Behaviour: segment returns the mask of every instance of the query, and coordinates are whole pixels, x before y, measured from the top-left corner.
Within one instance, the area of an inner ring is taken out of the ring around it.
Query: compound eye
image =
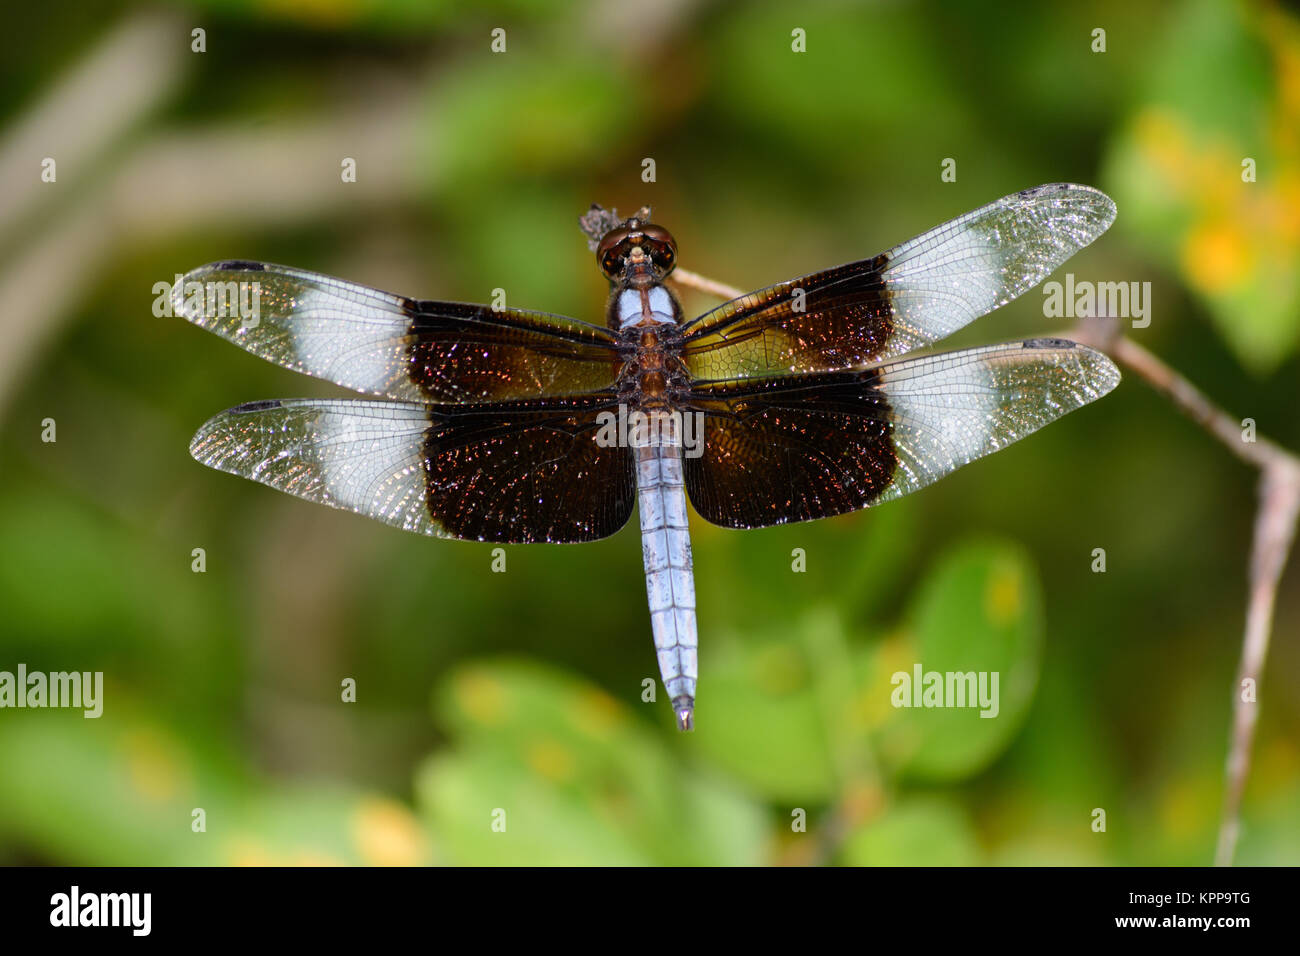
[[[619,250],[621,246],[628,237],[631,231],[626,228],[620,228],[611,231],[601,240],[596,251],[598,262],[603,272],[608,275],[615,275],[620,271],[622,264],[622,257]]]
[[[669,232],[661,227],[653,224],[645,224],[643,228],[643,232],[651,251],[652,258],[658,268],[665,272],[671,271],[675,264],[677,250],[675,240]]]
[[[646,237],[656,242],[675,247],[675,241],[671,234],[665,229],[657,224],[649,223],[642,224],[642,231]]]

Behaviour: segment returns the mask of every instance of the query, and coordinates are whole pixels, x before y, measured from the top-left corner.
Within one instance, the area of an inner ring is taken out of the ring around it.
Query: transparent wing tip
[[[1117,215],[1117,206],[1111,197],[1095,187],[1074,183],[1050,183],[1024,190],[1019,195],[1023,198],[1037,200],[1047,197],[1068,202],[1072,205],[1081,206],[1088,210],[1088,217],[1094,224],[1098,236],[1112,225]]]
[[[198,429],[192,438],[189,447],[189,452],[194,459],[204,465],[225,471],[229,469],[220,465],[223,439],[229,438],[232,431],[238,429],[238,416],[284,407],[285,401],[274,399],[248,402],[225,410],[213,416]]]
[[[1108,355],[1090,346],[1072,340],[1059,338],[1036,338],[1024,340],[1021,344],[1023,348],[1031,350],[1072,351],[1076,353],[1081,367],[1085,370],[1083,381],[1093,393],[1089,401],[1099,398],[1110,392],[1119,384],[1121,377],[1119,369]]]
[[[212,317],[204,314],[202,308],[196,310],[189,300],[195,283],[201,284],[207,282],[212,275],[255,273],[267,271],[267,264],[250,260],[229,259],[210,262],[192,269],[180,276],[171,289],[170,295],[173,314],[199,325],[203,325]],[[208,307],[204,301],[203,309]]]

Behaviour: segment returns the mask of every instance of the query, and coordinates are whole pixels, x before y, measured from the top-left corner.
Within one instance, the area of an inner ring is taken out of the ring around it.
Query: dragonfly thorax
[[[655,284],[644,288],[621,287],[613,297],[609,326],[619,330],[637,327],[648,327],[656,325],[675,325],[680,319],[680,310],[665,286]]]

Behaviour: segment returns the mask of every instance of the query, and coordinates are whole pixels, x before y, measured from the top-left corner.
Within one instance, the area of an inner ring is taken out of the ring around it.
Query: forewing
[[[616,342],[608,330],[562,316],[469,304],[416,300],[311,272],[259,262],[230,261],[210,264],[187,273],[173,289],[173,310],[185,318],[258,356],[287,368],[364,393],[413,402],[469,404],[597,392],[613,385],[621,364]]]
[[[899,356],[940,339],[1033,288],[1065,260],[1103,233],[1115,217],[1115,204],[1101,191],[1075,184],[1049,184],[1013,194],[953,220],[873,258],[797,278],[732,300],[683,326],[684,352],[690,372],[699,380],[725,380],[849,369]]]

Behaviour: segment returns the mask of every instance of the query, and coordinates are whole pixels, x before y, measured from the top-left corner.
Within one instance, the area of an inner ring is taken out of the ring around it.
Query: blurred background
[[[340,395],[340,390],[274,367],[153,308],[154,285],[209,260],[236,257],[287,263],[419,297],[485,302],[501,286],[512,305],[600,320],[606,290],[575,221],[593,200],[629,211],[646,202],[677,237],[683,266],[746,290],[873,253],[1007,193],[1047,181],[1078,181],[1108,190],[1121,210],[1116,225],[1055,278],[1152,282],[1152,324],[1131,334],[1263,434],[1300,449],[1300,20],[1277,3],[1131,0],[1075,5],[806,2],[799,4],[485,2],[474,6],[403,0],[218,0],[190,5],[48,2],[7,11],[0,58],[0,670],[105,672],[104,716],[72,710],[0,710],[0,862],[13,864],[468,863],[1208,864],[1214,856],[1258,477],[1131,374],[1109,398],[919,494],[868,513],[742,534],[692,521],[702,644],[697,732],[678,736],[666,701],[643,702],[643,681],[656,678],[636,526],[595,545],[507,547],[505,573],[492,573],[492,545],[422,539],[201,468],[186,452],[193,430],[221,408],[259,398]],[[1300,863],[1300,571],[1293,561],[1282,583],[1237,861],[1250,864]],[[927,669],[1000,671],[1001,714],[892,708],[890,676],[919,662]],[[961,346],[1064,331],[1035,290],[944,343]]]

